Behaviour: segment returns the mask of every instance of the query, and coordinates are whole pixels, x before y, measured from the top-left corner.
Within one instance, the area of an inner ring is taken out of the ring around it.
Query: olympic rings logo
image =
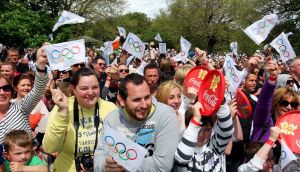
[[[235,72],[232,66],[231,65],[231,64],[228,60],[226,65],[229,70],[231,78],[233,78],[231,79],[237,83],[239,82],[239,77]]]
[[[71,18],[62,16],[58,19],[58,23],[62,23],[67,20],[71,20],[69,19]]]
[[[286,50],[287,48],[285,44],[284,46],[284,42],[283,39],[278,39],[277,42],[278,46],[279,44],[279,49],[283,55],[284,57],[288,58],[290,55],[291,54],[287,51]]]
[[[111,48],[111,44],[106,44],[104,45],[105,51],[105,52],[113,50]]]
[[[120,142],[115,143],[115,141],[113,137],[109,136],[105,136],[105,142],[114,153],[118,153],[120,159],[121,159],[125,161],[129,160],[133,160],[137,159],[137,154],[136,150],[132,149],[127,149],[124,143]]]
[[[135,41],[131,38],[128,39],[129,48],[135,50],[135,52],[139,53],[143,52],[143,48],[140,44],[139,42]]]
[[[80,53],[80,48],[77,46],[73,46],[71,49],[67,48],[62,49],[61,51],[57,50],[53,50],[51,53],[51,55],[54,61],[62,61],[60,62],[64,61],[65,57],[66,59],[70,59],[74,57],[74,55]]]
[[[252,31],[259,35],[263,35],[266,31],[271,29],[274,25],[273,23],[272,25],[272,21],[274,20],[270,19],[268,19],[264,21],[258,23],[258,27],[253,29]]]

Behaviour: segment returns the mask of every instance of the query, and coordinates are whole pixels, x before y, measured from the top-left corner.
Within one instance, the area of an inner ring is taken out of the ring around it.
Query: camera
[[[81,170],[81,165],[79,164],[82,164],[83,168],[88,171],[93,171],[93,159],[90,154],[85,154],[80,157],[77,157],[75,160],[76,170],[79,171]]]

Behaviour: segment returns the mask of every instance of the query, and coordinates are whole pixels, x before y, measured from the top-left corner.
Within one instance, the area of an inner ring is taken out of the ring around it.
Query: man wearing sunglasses
[[[71,66],[72,75],[78,71],[80,69],[86,66],[84,62],[80,63],[78,63]]]
[[[100,91],[102,92],[104,85],[106,80],[107,74],[105,73],[106,67],[105,59],[102,57],[96,57],[92,62],[92,66],[97,74],[99,78]]]

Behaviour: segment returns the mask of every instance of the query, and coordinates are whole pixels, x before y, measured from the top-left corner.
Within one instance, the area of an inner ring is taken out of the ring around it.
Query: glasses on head
[[[11,92],[12,91],[12,87],[9,85],[5,85],[1,87],[0,86],[0,90],[3,90],[5,92]]]
[[[292,80],[287,80],[286,84],[289,85],[294,83],[294,81]]]
[[[129,73],[129,69],[120,69],[119,72],[122,73]]]
[[[285,107],[287,107],[289,105],[294,109],[296,109],[298,106],[298,102],[290,102],[286,100],[282,99],[279,101],[279,105]]]
[[[105,63],[98,63],[99,66],[105,66]]]
[[[74,64],[73,67],[78,68],[80,65],[81,68],[85,67],[85,64],[81,63],[82,64]]]

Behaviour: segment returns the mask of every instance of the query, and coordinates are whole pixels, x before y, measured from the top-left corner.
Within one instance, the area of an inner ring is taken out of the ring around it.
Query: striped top
[[[2,144],[4,139],[4,137],[9,131],[14,130],[24,130],[31,134],[31,131],[29,123],[29,115],[30,113],[40,100],[44,93],[45,88],[48,80],[48,76],[39,76],[39,73],[35,75],[35,79],[33,89],[23,98],[19,101],[10,104],[9,108],[5,116],[0,122],[0,144]]]
[[[188,171],[193,171],[206,172],[210,171],[215,172],[222,172],[226,171],[225,159],[224,152],[227,145],[232,136],[233,132],[233,127],[232,120],[229,107],[226,105],[222,105],[217,113],[218,118],[217,122],[214,126],[212,135],[208,143],[201,147],[196,147],[197,140],[198,138],[198,134],[201,128],[192,123],[190,123],[183,136],[177,148],[175,155],[176,164],[179,164],[175,171],[179,171],[183,172]]]

